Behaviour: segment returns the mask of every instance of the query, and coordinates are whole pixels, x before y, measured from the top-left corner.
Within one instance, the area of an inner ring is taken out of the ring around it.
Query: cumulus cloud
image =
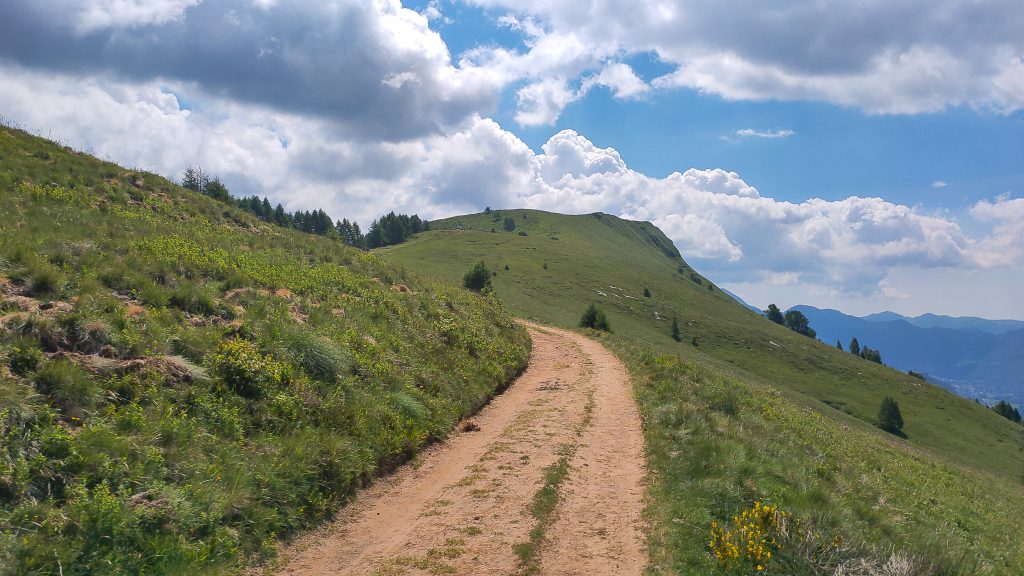
[[[330,121],[210,96],[195,85],[161,81],[134,83],[51,74],[0,65],[0,109],[7,120],[16,119],[25,126],[118,163],[178,178],[186,167],[198,165],[221,178],[235,195],[266,195],[275,203],[282,202],[289,210],[323,208],[332,216],[356,219],[365,224],[382,213],[394,209],[434,218],[478,209],[480,203],[511,205],[517,190],[533,189],[538,173],[538,158],[522,141],[490,120],[474,115],[446,131],[403,142],[367,141],[340,133]],[[202,106],[185,106],[200,99]]]
[[[933,188],[939,189],[944,188],[948,186],[948,183],[942,180],[936,180],[932,182],[930,186]]]
[[[552,125],[557,119],[565,106],[579,97],[579,93],[575,92],[569,88],[564,78],[558,77],[551,77],[528,85],[518,90],[517,97],[518,109],[514,119],[521,125],[527,126],[546,125]]]
[[[676,66],[676,70],[652,81],[654,87],[664,89],[684,87],[735,100],[819,100],[879,114],[908,114],[939,111],[949,107],[965,106],[1009,112],[1024,108],[1024,16],[1015,0],[903,0],[892,2],[811,3],[793,0],[765,4],[752,11],[744,0],[639,2],[619,0],[585,4],[537,0],[467,0],[473,4],[517,14],[516,19],[535,22],[545,41],[517,56],[524,61],[534,60],[538,46],[550,57],[538,70],[557,67],[564,77],[568,68],[598,69],[604,60],[651,51],[662,61]],[[553,50],[550,44],[570,41],[578,48],[570,51]]]
[[[997,197],[994,201],[982,200],[971,209],[970,214],[979,221],[990,226],[989,233],[974,246],[972,253],[975,260],[986,268],[1019,265],[1024,261],[1024,198],[1011,199],[1008,195]]]
[[[272,107],[283,112],[320,116],[354,137],[395,141],[438,133],[494,106],[504,79],[483,70],[455,66],[441,37],[429,28],[428,16],[403,8],[398,0],[341,0],[329,3],[312,0],[281,2],[238,0],[58,0],[61,9],[31,0],[10,0],[0,3],[0,58],[26,67],[79,74],[105,75],[134,83],[165,79],[191,83],[208,92],[242,102]]]
[[[631,67],[621,62],[607,63],[600,73],[586,78],[582,84],[582,88],[585,92],[594,86],[603,86],[609,89],[615,98],[624,99],[633,99],[643,96],[651,89],[644,81],[639,78]]]
[[[651,88],[638,77],[630,66],[619,62],[606,64],[600,73],[592,75],[582,80],[577,90],[571,89],[565,77],[557,76],[546,77],[520,88],[517,92],[517,111],[515,117],[516,122],[524,126],[553,125],[567,105],[583,97],[593,88],[599,86],[607,88],[616,99],[627,100],[640,98]]]
[[[540,174],[546,182],[556,184],[566,177],[570,178],[608,172],[621,173],[627,170],[626,165],[617,151],[612,148],[599,148],[587,139],[571,130],[564,130],[551,137],[542,147],[543,154],[539,156]]]

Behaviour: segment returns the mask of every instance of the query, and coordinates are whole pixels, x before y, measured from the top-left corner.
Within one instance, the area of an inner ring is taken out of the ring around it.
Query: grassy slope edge
[[[273,552],[275,540],[323,520],[372,475],[397,464],[427,442],[445,436],[457,419],[479,408],[528,361],[529,338],[497,301],[421,280],[380,260],[327,239],[275,228],[151,174],[130,171],[15,130],[0,128],[0,459],[0,574],[225,573]]]
[[[1022,429],[968,400],[786,330],[739,306],[680,259],[658,228],[605,215],[567,216],[529,210],[505,210],[432,222],[433,231],[383,253],[408,268],[455,282],[474,262],[484,260],[493,271],[496,292],[513,312],[543,322],[573,328],[586,305],[594,300],[607,311],[615,332],[605,340],[632,369],[643,413],[652,473],[652,571],[656,573],[717,573],[717,564],[707,550],[710,521],[725,522],[756,499],[766,499],[792,512],[821,537],[821,550],[809,548],[772,560],[782,573],[804,573],[884,559],[896,548],[914,556],[918,572],[1010,574],[1024,563],[1024,545],[1013,537],[1016,517],[1024,512],[1021,485],[1024,457]],[[902,441],[871,426],[883,395],[896,396],[903,411],[908,439]],[[678,318],[684,334],[681,345],[670,338],[671,318]],[[505,217],[514,218],[515,232],[502,231]]]

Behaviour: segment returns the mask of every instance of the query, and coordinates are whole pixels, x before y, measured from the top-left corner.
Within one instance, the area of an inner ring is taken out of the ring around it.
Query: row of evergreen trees
[[[1020,423],[1022,421],[1022,417],[1018,409],[1004,400],[999,400],[992,408],[995,412],[1008,419],[1014,422]]]
[[[783,325],[796,332],[816,339],[816,331],[809,326],[809,321],[803,313],[797,310],[789,310],[783,314],[775,304],[770,304],[763,314],[768,319],[778,324]],[[855,336],[849,344],[849,351],[853,354],[867,360],[882,364],[881,352],[860,344]],[[836,348],[843,350],[842,342],[836,341]]]
[[[346,219],[335,221],[322,209],[287,212],[280,203],[272,207],[268,199],[252,196],[236,199],[230,193],[225,185],[216,177],[211,177],[200,168],[188,167],[181,181],[182,186],[250,212],[262,220],[279,226],[319,235],[332,236],[349,245],[363,249],[371,249],[403,242],[413,234],[429,229],[429,222],[416,215],[397,214],[393,211],[373,221],[368,231],[364,234],[357,222]]]
[[[817,338],[816,331],[810,327],[809,321],[803,313],[798,310],[789,310],[784,314],[773,302],[764,312],[764,316],[770,320],[778,324],[783,325],[795,332],[802,334],[811,338]]]
[[[864,359],[881,364],[883,364],[880,351],[872,349],[866,345],[862,346],[854,336],[849,344],[849,352]],[[837,340],[836,345],[837,349],[844,350],[841,342]]]

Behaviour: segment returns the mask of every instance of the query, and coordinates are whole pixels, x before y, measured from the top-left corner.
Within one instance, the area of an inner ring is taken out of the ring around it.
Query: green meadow
[[[379,253],[413,272],[459,285],[463,274],[481,260],[491,270],[495,293],[516,315],[557,326],[576,327],[585,308],[595,302],[609,317],[612,333],[590,332],[611,347],[630,367],[644,420],[651,471],[650,503],[652,574],[757,573],[759,564],[744,553],[719,561],[711,536],[711,525],[729,526],[756,502],[769,503],[788,514],[770,535],[776,554],[760,568],[782,574],[1016,574],[1024,563],[1024,542],[1016,536],[1018,520],[1024,512],[1024,429],[980,405],[922,381],[790,331],[742,307],[687,264],[655,226],[600,214],[569,216],[530,210],[498,210],[431,222],[432,230]],[[896,398],[903,414],[905,438],[895,437],[874,426],[883,397]],[[679,343],[670,337],[673,318],[681,328]]]

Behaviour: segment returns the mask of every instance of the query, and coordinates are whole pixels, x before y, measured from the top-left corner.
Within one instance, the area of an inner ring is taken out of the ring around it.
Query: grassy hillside
[[[475,410],[526,364],[529,339],[497,301],[421,281],[368,254],[349,249],[330,239],[278,229],[151,174],[132,172],[14,130],[0,129],[0,490],[0,574],[135,574],[226,573],[273,551],[275,540],[326,518],[370,476],[397,464],[431,439],[443,437],[459,418]]]
[[[606,310],[615,332],[606,339],[633,369],[645,418],[654,477],[652,513],[656,522],[651,548],[656,572],[711,571],[717,564],[708,550],[710,521],[727,522],[758,499],[767,499],[799,516],[805,527],[843,543],[817,551],[779,552],[782,573],[815,573],[810,566],[872,558],[885,560],[894,547],[949,573],[1012,573],[1011,567],[1024,565],[1024,545],[1013,537],[1014,516],[1024,513],[1021,481],[1024,465],[1022,428],[948,392],[789,331],[740,306],[687,266],[656,227],[603,215],[567,216],[527,210],[509,210],[433,222],[433,231],[383,253],[413,270],[458,282],[473,263],[482,260],[498,274],[492,278],[498,295],[515,314],[573,328],[587,303],[596,302]],[[905,420],[905,441],[872,426],[886,394],[898,400]],[[683,330],[681,344],[669,338],[674,316]],[[515,231],[503,230],[507,217],[514,218]]]

